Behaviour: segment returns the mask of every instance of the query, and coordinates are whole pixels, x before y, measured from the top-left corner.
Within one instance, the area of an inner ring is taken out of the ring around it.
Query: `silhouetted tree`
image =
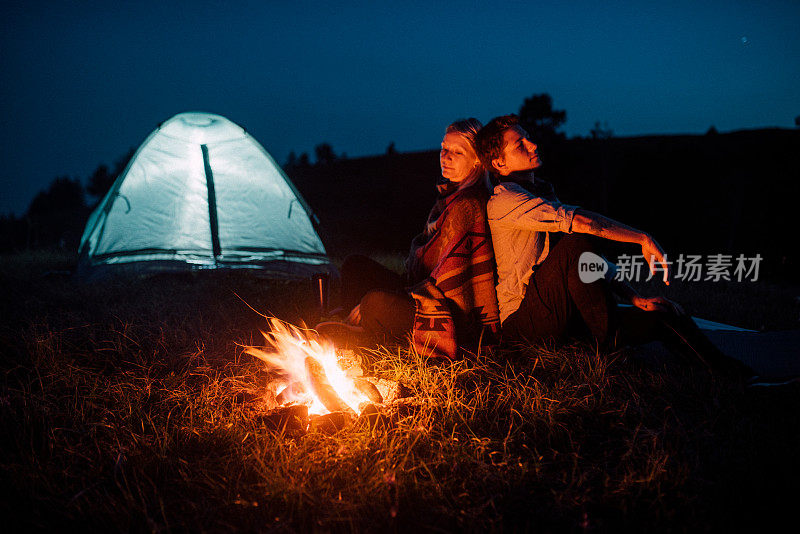
[[[707,130],[706,135],[717,135],[718,133],[718,131],[714,125],[711,125],[709,129]]]
[[[797,117],[796,115],[794,122],[796,127],[800,127],[800,115],[798,115]]]
[[[16,217],[11,213],[0,215],[0,253],[7,253],[17,251],[24,249],[26,245],[27,229],[27,224],[25,219]]]
[[[88,194],[99,199],[103,197],[110,188],[114,181],[114,177],[107,165],[101,163],[90,177],[87,184],[86,190]]]
[[[122,174],[135,153],[136,148],[130,148],[122,157],[118,158],[114,165],[113,172],[104,164],[99,165],[89,179],[86,189],[87,193],[93,197],[98,201],[106,194],[118,177]]]
[[[72,179],[65,176],[55,178],[46,191],[42,191],[35,196],[29,207],[27,214],[33,216],[51,213],[57,211],[67,211],[85,208],[84,189],[78,179]]]
[[[604,121],[602,124],[598,121],[596,121],[593,128],[590,131],[591,138],[596,140],[601,139],[609,139],[613,137],[613,130],[608,127],[608,123]]]
[[[553,110],[551,96],[546,93],[541,94],[535,94],[525,99],[519,111],[520,124],[531,136],[536,141],[545,143],[563,140],[565,136],[559,130],[566,121],[566,110]]]
[[[315,147],[316,163],[318,165],[325,165],[331,163],[337,159],[336,155],[333,150],[331,145],[327,143],[321,143]]]
[[[388,146],[386,150],[386,154],[389,155],[393,155],[397,154],[397,151],[395,147],[395,143],[393,140]]]
[[[308,153],[304,152],[299,156],[297,164],[298,167],[306,167],[310,166],[310,159]]]
[[[284,169],[291,169],[297,166],[297,157],[294,151],[290,151],[290,152],[284,165],[283,166]]]
[[[64,176],[55,178],[47,190],[38,193],[31,203],[25,217],[28,223],[28,247],[51,247],[56,246],[63,249],[77,249],[79,239],[88,214],[85,202],[84,189],[79,179],[74,179]]]

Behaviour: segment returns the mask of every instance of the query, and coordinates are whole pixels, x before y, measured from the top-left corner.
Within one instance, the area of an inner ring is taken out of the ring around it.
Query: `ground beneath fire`
[[[296,435],[268,427],[251,392],[265,386],[263,367],[241,348],[258,342],[264,323],[236,294],[258,310],[298,323],[314,301],[306,287],[245,277],[175,278],[101,286],[80,286],[57,274],[66,267],[62,257],[4,258],[0,271],[3,292],[0,329],[0,512],[8,529],[277,531],[423,529],[427,530],[654,531],[725,531],[772,527],[793,518],[800,468],[800,429],[795,422],[800,390],[796,387],[753,392],[664,358],[640,359],[627,352],[600,356],[589,346],[517,348],[459,362],[435,365],[420,359],[405,346],[367,350],[373,376],[406,383],[421,405],[386,425],[351,425],[335,432],[309,431]],[[714,291],[698,296],[692,314],[753,328],[777,323],[797,311],[792,299],[773,298],[775,287],[739,291],[739,307],[753,309],[751,323],[724,317],[726,304],[712,302]]]

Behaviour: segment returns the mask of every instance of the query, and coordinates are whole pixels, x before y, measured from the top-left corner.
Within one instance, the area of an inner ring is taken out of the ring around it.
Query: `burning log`
[[[308,426],[309,422],[308,417],[308,407],[304,405],[291,405],[274,410],[270,413],[262,416],[259,418],[262,423],[271,430],[281,431],[299,431],[304,432]]]
[[[346,427],[355,419],[355,415],[353,411],[345,412],[339,411],[341,412],[332,412],[327,414],[311,417],[309,422],[312,429],[328,434],[335,434]]]
[[[340,398],[328,380],[323,367],[321,363],[311,356],[305,357],[305,366],[308,376],[310,388],[325,408],[332,412],[345,412],[354,413],[352,409]]]
[[[353,379],[353,383],[360,393],[368,398],[374,404],[383,404],[383,397],[377,387],[373,383],[366,379],[357,377]]]
[[[245,351],[265,362],[272,379],[265,395],[265,403],[274,406],[290,406],[298,403],[307,406],[309,414],[319,415],[329,411],[346,415],[352,419],[367,406],[376,411],[411,393],[401,384],[395,381],[363,376],[369,371],[365,367],[370,361],[354,351],[337,349],[318,337],[314,332],[302,329],[275,318],[268,318],[270,332],[262,332],[267,343],[265,347],[245,347]],[[328,419],[338,421],[337,416],[332,416]],[[367,415],[374,418],[375,414]]]
[[[358,419],[359,422],[365,425],[371,430],[375,430],[379,428],[386,428],[389,424],[389,420],[374,404],[366,404],[362,409]]]
[[[375,386],[379,392],[382,398],[381,403],[386,404],[391,403],[398,399],[411,395],[412,393],[409,388],[400,382],[379,378],[371,378],[370,380]]]
[[[339,365],[345,372],[346,376],[351,378],[363,376],[364,372],[363,367],[363,359],[351,349],[337,349],[337,360]]]
[[[302,383],[296,381],[291,383],[278,394],[275,399],[278,405],[283,405],[287,403],[303,397],[306,392]]]

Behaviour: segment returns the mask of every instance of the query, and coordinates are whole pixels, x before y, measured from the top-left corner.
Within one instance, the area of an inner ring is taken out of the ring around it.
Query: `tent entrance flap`
[[[213,177],[213,172],[210,164],[208,148],[206,144],[202,144],[201,149],[203,157],[205,175],[206,179],[208,195],[208,204],[210,228],[213,254],[216,261],[221,254],[221,249],[219,237],[218,217],[217,213],[216,196]]]

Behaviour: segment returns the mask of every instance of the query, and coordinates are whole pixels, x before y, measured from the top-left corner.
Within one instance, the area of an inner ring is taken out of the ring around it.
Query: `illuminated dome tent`
[[[242,128],[222,116],[207,113],[191,112],[178,114],[160,125],[141,145],[126,168],[88,219],[79,248],[79,272],[86,275],[110,272],[152,273],[165,271],[225,268],[256,268],[278,276],[305,277],[317,272],[329,272],[332,268],[314,224],[316,218],[286,175],[259,143]]]

